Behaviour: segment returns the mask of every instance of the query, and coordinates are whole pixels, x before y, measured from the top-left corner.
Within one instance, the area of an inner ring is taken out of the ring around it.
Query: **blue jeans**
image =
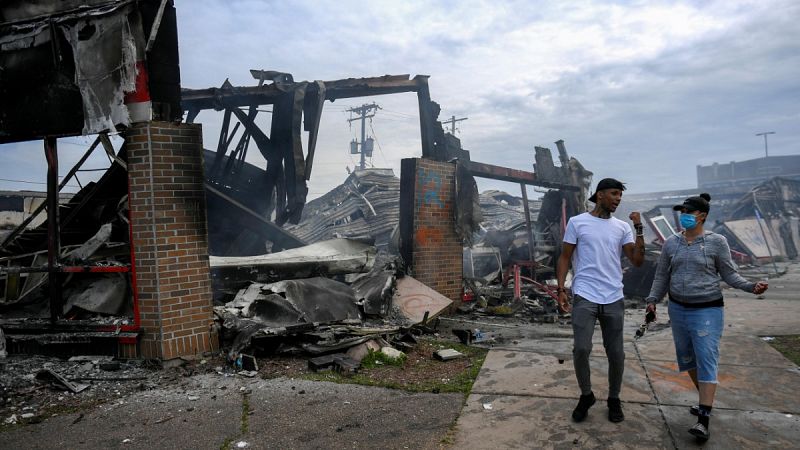
[[[719,348],[723,330],[724,316],[723,307],[689,308],[670,301],[668,307],[679,370],[684,372],[696,368],[698,382],[718,384],[717,376],[719,359]]]

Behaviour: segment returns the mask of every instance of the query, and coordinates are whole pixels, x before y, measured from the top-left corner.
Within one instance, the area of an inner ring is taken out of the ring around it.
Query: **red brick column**
[[[141,357],[167,360],[183,356],[192,356],[217,348],[216,336],[210,334],[212,318],[212,302],[208,252],[205,198],[202,153],[202,126],[195,124],[176,124],[164,122],[146,122],[134,125],[128,129],[126,136],[130,190],[130,214],[136,265],[136,286],[138,291],[141,326],[144,332],[140,349]]]
[[[455,231],[455,164],[439,162],[420,158],[402,160],[401,177],[401,252],[405,260],[411,265],[413,276],[438,292],[455,301],[460,301],[462,286],[462,241]]]

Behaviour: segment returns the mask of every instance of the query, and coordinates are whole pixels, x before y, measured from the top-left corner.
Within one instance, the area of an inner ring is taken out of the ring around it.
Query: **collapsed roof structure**
[[[287,231],[308,242],[315,242],[336,237],[360,238],[371,237],[378,248],[389,248],[392,233],[397,225],[399,218],[400,180],[391,169],[355,169],[343,183],[322,196],[308,203],[298,224],[287,226]]]

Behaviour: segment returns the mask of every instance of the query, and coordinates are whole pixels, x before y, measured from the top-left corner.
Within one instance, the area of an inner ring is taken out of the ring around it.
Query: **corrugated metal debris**
[[[309,202],[305,208],[299,224],[287,226],[286,230],[309,243],[337,237],[358,238],[369,237],[375,240],[376,245],[379,249],[388,247],[392,232],[399,220],[400,181],[390,169],[356,169],[343,183],[322,196]]]

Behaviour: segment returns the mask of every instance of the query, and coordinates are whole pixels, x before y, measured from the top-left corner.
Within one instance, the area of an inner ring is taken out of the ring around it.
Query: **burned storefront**
[[[48,164],[48,199],[30,217],[47,212],[48,222],[35,228],[25,221],[2,241],[2,326],[12,351],[56,352],[60,354],[99,353],[166,360],[212,352],[222,343],[233,361],[247,348],[318,355],[342,352],[355,345],[408,346],[415,333],[428,329],[435,317],[463,299],[463,247],[499,249],[516,300],[529,285],[548,296],[547,284],[567,217],[582,210],[591,175],[557,142],[560,166],[555,165],[549,149],[535,148],[535,173],[474,162],[456,137],[443,131],[438,104],[431,100],[427,76],[392,75],[324,81],[295,81],[291,73],[251,70],[256,86],[235,86],[226,80],[219,88],[180,89],[175,14],[171,1],[68,2],[44,9],[13,1],[4,7],[0,57],[3,95],[24,109],[4,103],[0,111],[0,143],[42,139]],[[403,159],[400,177],[384,169],[358,169],[332,192],[306,205],[324,105],[337,99],[410,93],[417,97],[421,157]],[[514,235],[506,245],[499,245],[482,226],[482,212],[475,177],[503,180],[522,186],[521,214],[495,231]],[[98,181],[88,184],[59,208],[58,193],[93,151],[105,152],[111,166]],[[86,154],[59,183],[57,136],[96,135]],[[207,109],[222,113],[222,128],[215,149],[203,150],[198,114]],[[525,185],[549,189],[540,203],[528,202]],[[260,128],[255,120],[262,105],[272,106],[268,130]],[[262,168],[245,160],[253,144],[266,163]],[[106,74],[101,80],[90,76],[90,69]]]
[[[9,350],[75,354],[88,351],[134,356],[142,325],[131,237],[131,214],[129,202],[128,155],[125,146],[116,150],[109,135],[152,120],[171,121],[180,119],[180,93],[175,12],[172,2],[150,1],[101,1],[29,2],[10,1],[0,7],[0,113],[0,144],[42,139],[48,168],[46,201],[38,203],[20,224],[5,234],[0,245],[2,298],[0,308]],[[67,201],[59,201],[64,185],[75,180],[87,158],[95,151],[106,151],[111,166],[99,180],[86,185]],[[59,183],[57,137],[95,135],[92,145]]]
[[[271,71],[252,70],[258,86],[236,87],[226,81],[220,88],[183,91],[183,106],[190,122],[204,109],[223,111],[223,123],[216,151],[205,151],[205,167],[211,268],[215,307],[223,343],[233,360],[243,349],[302,353],[313,355],[342,353],[328,363],[348,366],[359,363],[342,355],[353,346],[407,347],[411,330],[418,332],[451,304],[452,300],[406,275],[406,266],[397,256],[399,207],[401,182],[391,171],[376,169],[356,169],[343,185],[306,205],[307,182],[311,177],[319,125],[325,102],[346,98],[414,92],[418,97],[423,156],[444,160],[460,156],[460,147],[447,140],[437,119],[439,107],[429,99],[427,77],[407,75],[297,83],[290,74]],[[272,105],[270,131],[260,130],[255,120],[260,105]],[[244,160],[252,142],[266,161],[266,169],[260,169]]]

